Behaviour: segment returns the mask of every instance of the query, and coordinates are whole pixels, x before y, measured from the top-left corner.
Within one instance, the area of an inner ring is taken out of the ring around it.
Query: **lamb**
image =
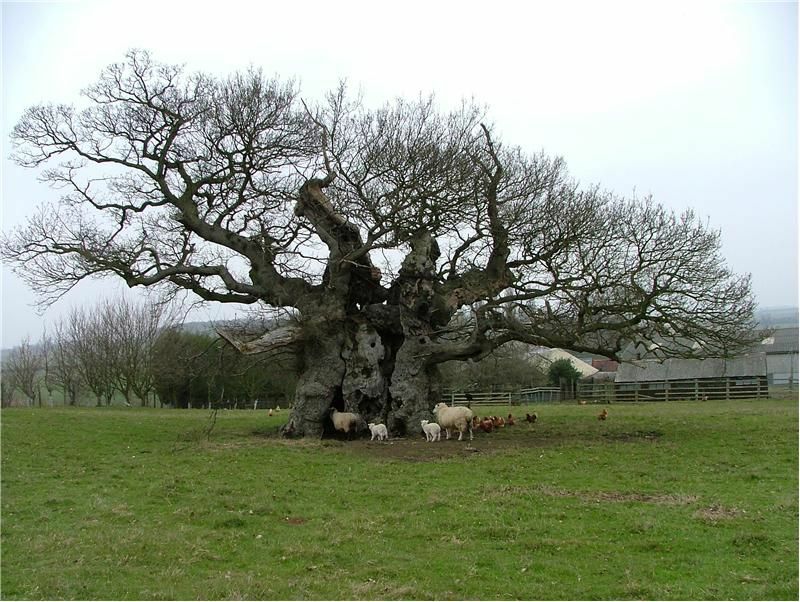
[[[388,431],[385,425],[381,423],[377,424],[373,423],[368,423],[368,426],[371,432],[371,441],[377,437],[379,441],[388,439]]]
[[[473,440],[472,425],[472,421],[473,413],[471,409],[462,406],[448,407],[445,403],[439,402],[433,409],[434,416],[441,427],[445,429],[446,439],[450,439],[450,430],[454,429],[458,429],[459,433],[458,441],[461,441],[464,431],[468,430],[470,440]]]
[[[422,420],[421,422],[422,428],[426,437],[426,441],[431,442],[440,440],[441,432],[440,426],[436,423],[432,423],[427,420]]]
[[[335,408],[331,408],[331,412],[330,415],[335,429],[344,433],[349,437],[351,432],[355,433],[361,420],[360,416],[356,414],[347,412],[340,412]]]

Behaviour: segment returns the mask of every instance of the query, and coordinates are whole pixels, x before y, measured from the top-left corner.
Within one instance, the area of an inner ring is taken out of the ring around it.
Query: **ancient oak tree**
[[[753,306],[749,278],[730,273],[720,255],[720,237],[690,212],[677,216],[649,199],[624,199],[595,187],[580,187],[568,174],[563,161],[503,143],[480,107],[467,103],[449,112],[438,109],[432,99],[401,100],[370,110],[341,87],[316,103],[300,97],[297,86],[252,70],[222,79],[158,63],[138,50],[107,69],[85,93],[85,106],[46,105],[31,107],[12,131],[16,160],[65,192],[59,203],[42,205],[24,226],[4,237],[2,255],[46,301],[57,298],[83,278],[114,274],[130,285],[188,290],[207,302],[233,302],[285,309],[288,317],[251,341],[228,336],[245,353],[292,349],[301,369],[292,413],[283,429],[288,434],[319,435],[332,405],[387,424],[394,433],[416,432],[438,398],[438,366],[445,361],[479,359],[510,340],[615,356],[628,342],[671,341],[670,352],[684,356],[730,354],[750,340]]]

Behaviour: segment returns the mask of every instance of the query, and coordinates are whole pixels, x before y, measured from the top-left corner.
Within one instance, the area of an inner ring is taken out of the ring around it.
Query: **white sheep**
[[[335,408],[331,408],[330,416],[335,429],[344,433],[349,436],[351,432],[355,433],[361,420],[360,416],[357,414],[346,412],[340,412]]]
[[[436,422],[432,423],[427,420],[422,420],[421,422],[422,428],[426,437],[426,441],[431,442],[440,440],[441,430],[440,426]]]
[[[367,423],[372,435],[370,440],[374,440],[376,437],[380,440],[384,440],[388,439],[388,431],[385,425],[381,423],[377,424],[371,423]]]
[[[456,429],[460,432],[458,440],[461,441],[464,431],[469,430],[469,439],[473,440],[472,427],[472,423],[473,413],[471,409],[463,406],[448,407],[444,402],[435,405],[433,409],[433,413],[440,426],[445,429],[446,439],[450,439],[450,429]]]

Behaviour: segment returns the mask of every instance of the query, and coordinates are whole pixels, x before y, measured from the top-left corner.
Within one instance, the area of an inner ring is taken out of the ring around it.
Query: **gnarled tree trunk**
[[[363,308],[351,305],[350,314],[343,324],[329,323],[322,332],[306,336],[301,352],[303,357],[302,369],[290,418],[282,431],[288,435],[316,436],[330,431],[332,427],[328,417],[330,408],[357,413],[367,422],[383,422],[394,435],[417,434],[421,431],[421,419],[431,419],[431,410],[440,396],[438,366],[428,361],[435,342],[434,332],[435,312],[434,270],[439,250],[432,236],[425,233],[416,236],[387,302]]]
[[[342,398],[342,384],[345,371],[345,363],[342,357],[342,351],[344,344],[344,333],[337,334],[331,333],[330,335],[305,344],[302,349],[301,373],[296,386],[294,402],[289,420],[281,429],[284,434],[290,436],[321,436],[325,430],[330,408],[335,404],[336,400]],[[341,412],[346,409],[339,403]]]
[[[431,418],[431,410],[438,397],[438,371],[436,366],[425,366],[424,346],[392,334],[380,333],[371,325],[362,321],[344,328],[323,338],[310,341],[299,350],[303,359],[291,413],[281,432],[288,436],[320,436],[333,431],[329,416],[331,408],[359,414],[363,420],[362,429],[366,429],[366,422],[383,422],[394,435],[418,434],[421,430],[420,420]]]
[[[440,381],[437,365],[427,365],[424,359],[425,355],[419,344],[407,340],[398,353],[390,387],[391,409],[391,418],[387,425],[390,430],[397,433],[417,434],[421,432],[421,419],[432,420],[432,407],[438,402],[440,395]]]

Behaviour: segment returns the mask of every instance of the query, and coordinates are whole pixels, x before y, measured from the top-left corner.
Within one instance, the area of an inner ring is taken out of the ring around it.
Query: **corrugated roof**
[[[761,344],[756,346],[756,351],[772,354],[798,353],[800,345],[800,329],[796,327],[791,328],[782,328],[776,329],[772,335],[764,339]]]
[[[623,362],[619,367],[615,378],[615,382],[642,382],[666,380],[667,368],[664,362],[660,362],[653,360],[642,360],[635,363]]]
[[[620,352],[619,356],[624,361],[633,361],[643,359],[657,359],[680,355],[688,350],[697,350],[701,349],[701,345],[696,341],[684,337],[680,337],[669,339],[662,337],[655,337],[655,340],[630,343]]]
[[[725,376],[767,376],[766,356],[763,352],[749,355],[737,357],[726,360],[725,372]]]
[[[718,358],[711,358],[700,360],[673,358],[662,361],[654,360],[641,360],[634,363],[630,362],[621,363],[614,382],[646,382],[676,380],[688,380],[710,378],[718,378],[740,376],[766,376],[766,357],[764,353],[758,353],[749,355],[726,359]]]
[[[620,357],[625,361],[635,361],[643,359],[656,359],[665,358],[671,355],[679,355],[687,349],[700,350],[700,344],[687,339],[676,339],[671,341],[659,337],[655,342],[643,342],[631,343],[620,352]],[[763,352],[770,355],[800,353],[800,328],[794,327],[776,328],[770,336],[764,335],[764,339],[753,347],[751,353],[757,353]]]

